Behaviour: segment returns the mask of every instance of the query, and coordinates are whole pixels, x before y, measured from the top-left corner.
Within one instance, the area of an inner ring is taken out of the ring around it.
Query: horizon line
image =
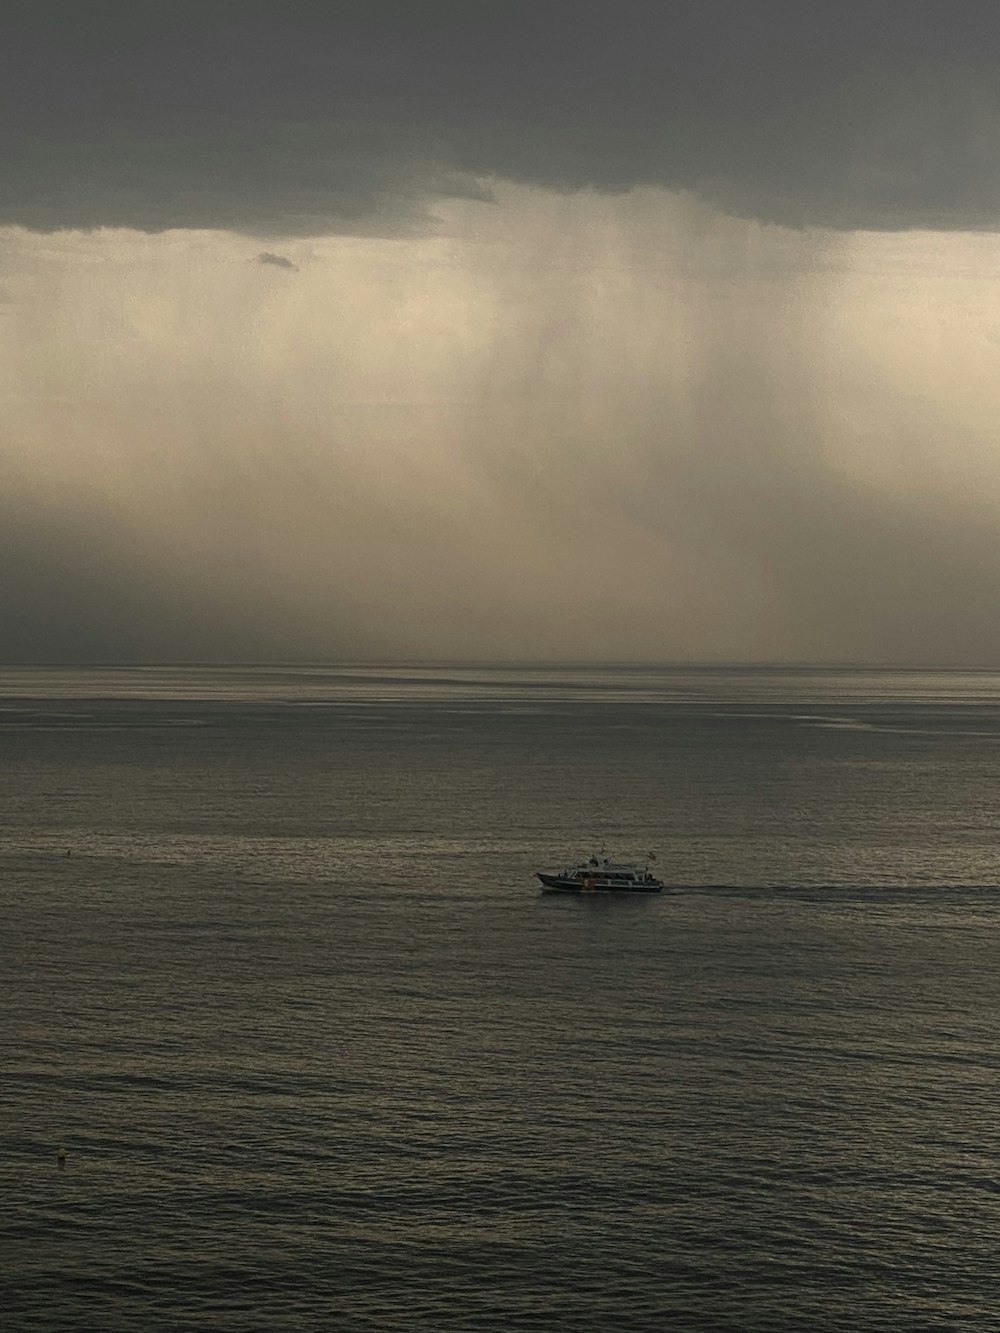
[[[0,671],[23,670],[237,670],[241,669],[272,670],[410,669],[609,670],[821,670],[909,672],[1000,672],[1000,662],[902,662],[856,659],[589,659],[408,657],[404,658],[337,658],[281,659],[234,658],[230,659],[108,659],[0,661]]]

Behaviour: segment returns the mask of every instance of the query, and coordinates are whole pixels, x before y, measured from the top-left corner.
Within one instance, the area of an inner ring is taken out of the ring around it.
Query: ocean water
[[[0,670],[0,1307],[5,1331],[223,1330],[853,1330],[1000,1329],[1000,676],[991,673],[354,667],[347,669]],[[539,896],[533,872],[589,853],[603,841],[615,855],[655,856],[669,894],[614,900]]]

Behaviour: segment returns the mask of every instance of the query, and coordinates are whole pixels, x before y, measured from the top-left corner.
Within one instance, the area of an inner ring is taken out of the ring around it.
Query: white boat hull
[[[651,877],[645,880],[617,880],[597,875],[593,876],[563,876],[536,872],[544,893],[586,894],[661,893],[665,885]]]

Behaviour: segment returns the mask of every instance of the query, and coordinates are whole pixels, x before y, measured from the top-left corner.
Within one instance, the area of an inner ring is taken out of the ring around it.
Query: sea
[[[8,1333],[573,1330],[771,1331],[1000,1330],[1000,673],[840,669],[347,665],[332,667],[2,668],[0,676],[0,1326]],[[660,896],[542,896],[534,872],[576,863],[600,850],[651,865],[668,886]]]

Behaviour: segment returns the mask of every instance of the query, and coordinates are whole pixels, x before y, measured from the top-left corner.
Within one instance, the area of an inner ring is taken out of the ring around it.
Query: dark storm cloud
[[[226,227],[256,234],[408,233],[428,227],[430,200],[444,194],[489,198],[480,181],[493,175],[554,188],[622,190],[641,183],[690,190],[736,214],[799,225],[889,228],[995,228],[1000,222],[1000,7],[991,0],[775,0],[754,4],[715,0],[548,0],[544,3],[335,3],[41,3],[7,8],[0,68],[3,161],[0,220],[38,229],[122,224],[139,228]]]
[[[247,569],[254,561],[243,545],[230,561],[216,561],[210,571],[179,568],[176,554],[154,550],[118,515],[105,506],[80,501],[43,501],[14,491],[0,496],[0,559],[5,574],[0,589],[0,661],[7,663],[62,663],[78,661],[282,660],[290,654],[308,657],[339,650],[343,641],[365,653],[384,654],[386,646],[377,636],[347,625],[336,607],[327,607],[320,633],[302,618],[279,591],[269,596],[266,571],[252,571],[253,592],[247,590]]]
[[[272,252],[263,252],[257,256],[257,262],[262,265],[267,265],[276,267],[295,272],[299,271],[298,266],[286,257]]]
[[[0,555],[5,573],[0,594],[1,653],[5,662],[99,660],[114,652],[137,659],[171,641],[171,629],[185,622],[163,581],[145,563],[139,550],[112,515],[88,513],[85,506],[70,508],[8,493],[0,501]],[[200,619],[189,602],[182,615]]]

